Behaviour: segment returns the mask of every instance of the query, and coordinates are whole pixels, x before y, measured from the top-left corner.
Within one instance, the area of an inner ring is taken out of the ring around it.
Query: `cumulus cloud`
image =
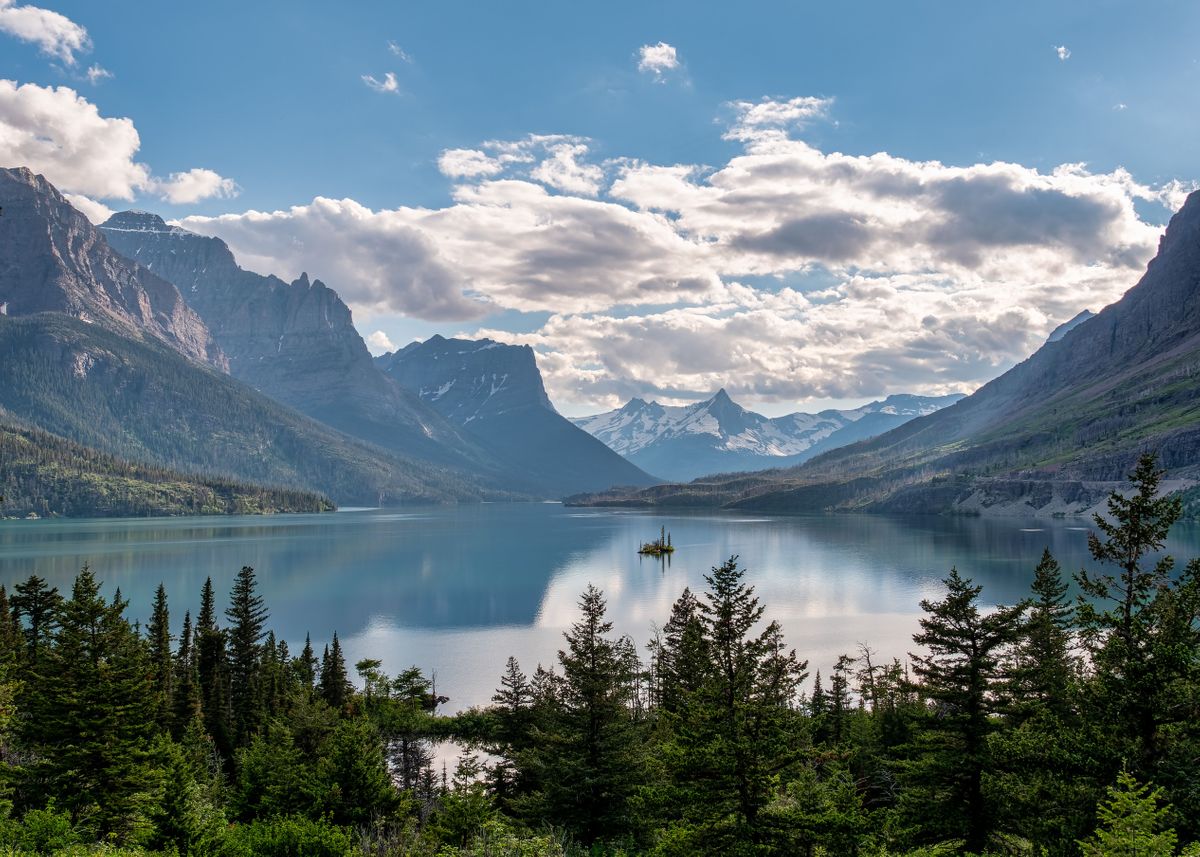
[[[728,139],[752,143],[762,143],[777,139],[786,139],[788,131],[800,128],[813,120],[826,117],[833,103],[833,99],[809,96],[802,96],[783,101],[765,97],[758,102],[740,101],[732,102],[726,105],[734,110],[736,118],[724,136]]]
[[[385,332],[381,330],[376,330],[367,336],[365,341],[370,351],[375,355],[379,355],[395,351],[396,347]]]
[[[1070,58],[1072,54],[1070,49],[1064,45],[1060,45],[1058,46],[1054,46],[1054,50],[1059,60],[1064,62]]]
[[[594,162],[586,139],[550,134],[443,151],[438,167],[455,182],[452,204],[439,208],[368,209],[351,200],[320,200],[285,211],[187,219],[184,226],[225,238],[251,267],[287,274],[314,269],[358,307],[431,319],[469,321],[501,310],[552,313],[544,325],[530,333],[477,332],[535,346],[553,398],[575,409],[606,406],[634,394],[688,399],[724,386],[753,400],[870,397],[902,390],[932,393],[974,387],[1031,352],[1056,325],[1086,307],[1104,306],[1132,285],[1154,250],[1161,227],[1140,217],[1136,203],[1146,201],[1177,207],[1191,186],[1177,182],[1150,188],[1120,169],[1104,174],[1070,163],[1048,171],[1006,162],[954,165],[879,154],[851,155],[819,149],[796,136],[796,129],[829,114],[828,98],[735,102],[729,132],[743,150],[721,165],[653,164],[632,160]]]
[[[400,89],[396,74],[392,72],[387,72],[382,80],[378,79],[371,75],[364,74],[360,77],[366,85],[371,89],[377,92],[389,94],[400,94]]]
[[[439,170],[448,177],[455,178],[473,178],[481,176],[493,176],[503,171],[505,167],[501,161],[481,151],[473,149],[449,149],[443,151],[439,157],[438,164]]]
[[[596,196],[604,179],[604,170],[597,165],[584,163],[579,160],[588,153],[588,145],[581,143],[561,143],[551,147],[549,156],[530,172],[530,176],[541,183],[562,191],[590,196]]]
[[[64,193],[64,196],[72,206],[82,213],[94,224],[102,224],[114,213],[113,209],[93,199],[82,194]]]
[[[24,41],[36,44],[41,52],[62,62],[69,67],[77,63],[77,55],[91,50],[91,42],[86,29],[57,12],[30,5],[17,5],[16,0],[0,0],[0,31]]]
[[[676,47],[661,41],[653,45],[648,44],[639,47],[637,68],[640,72],[653,74],[660,82],[664,79],[665,73],[678,68],[680,64]]]
[[[590,151],[590,141],[586,138],[567,135],[532,135],[517,141],[487,141],[478,149],[448,149],[441,153],[438,163],[441,172],[450,178],[465,179],[499,176],[503,172],[509,177],[531,179],[555,190],[592,197],[598,194],[605,180],[605,171],[602,166],[586,161]]]
[[[150,193],[173,203],[188,203],[212,196],[230,196],[237,190],[233,182],[208,169],[197,169],[173,174],[165,180],[154,177],[149,167],[135,159],[141,140],[131,119],[101,116],[96,106],[67,86],[45,87],[0,79],[0,163],[24,166],[44,175],[63,192],[77,195],[83,210],[90,215],[101,210],[96,200],[131,200],[141,193]]]
[[[172,204],[189,204],[210,198],[229,198],[237,195],[239,188],[233,180],[221,176],[213,170],[202,168],[194,168],[189,171],[171,174],[168,179],[153,182],[158,194]]]

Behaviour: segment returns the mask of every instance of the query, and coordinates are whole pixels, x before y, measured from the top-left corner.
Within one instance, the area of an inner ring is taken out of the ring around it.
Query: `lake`
[[[109,594],[117,585],[130,601],[129,616],[146,621],[156,585],[165,583],[176,630],[187,608],[196,614],[202,582],[211,574],[222,611],[230,584],[242,565],[254,566],[271,615],[270,625],[298,653],[309,631],[318,650],[337,630],[351,666],[361,657],[379,657],[391,674],[413,664],[436,674],[438,692],[450,697],[449,711],[488,702],[509,654],[517,656],[526,672],[554,661],[565,628],[576,618],[578,597],[589,581],[604,590],[615,629],[644,645],[685,586],[702,591],[704,574],[731,555],[738,554],[770,617],[779,619],[798,654],[827,677],[838,654],[867,643],[884,657],[905,657],[917,626],[920,599],[941,597],[940,580],[953,565],[982,585],[985,603],[1010,603],[1026,595],[1036,561],[1048,545],[1068,571],[1088,563],[1086,521],[839,515],[788,517],[714,513],[665,513],[567,508],[557,504],[487,504],[400,510],[351,510],[326,514],[265,517],[0,521],[0,583],[10,586],[35,571],[67,594],[78,567],[89,562]],[[1200,554],[1200,526],[1180,523],[1167,546],[1180,562]],[[636,555],[637,546],[656,537],[665,525],[677,550],[669,564]]]

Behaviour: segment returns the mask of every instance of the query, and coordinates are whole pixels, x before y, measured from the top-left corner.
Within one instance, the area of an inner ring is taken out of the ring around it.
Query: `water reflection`
[[[685,586],[703,590],[705,573],[732,555],[738,555],[770,616],[781,621],[792,645],[825,672],[838,654],[865,642],[887,656],[903,656],[910,647],[921,598],[940,596],[940,580],[952,565],[984,586],[985,603],[1011,603],[1026,595],[1040,551],[1048,545],[1069,572],[1088,562],[1084,522],[828,515],[795,518],[704,513],[659,515],[637,511],[574,510],[552,505],[481,505],[400,512],[363,510],[329,515],[186,519],[0,522],[0,582],[10,585],[35,571],[65,592],[81,564],[89,561],[109,592],[117,585],[131,602],[130,615],[145,621],[157,582],[166,584],[176,627],[186,609],[196,610],[202,581],[210,574],[223,598],[241,564],[256,567],[276,631],[297,646],[310,631],[318,645],[337,629],[352,659],[378,655],[392,672],[414,663],[439,674],[439,684],[458,707],[487,701],[508,654],[516,654],[529,671],[540,661],[550,663],[562,644],[561,631],[576,618],[578,596],[589,582],[604,589],[615,628],[643,643]],[[1200,554],[1200,531],[1192,524],[1175,528],[1167,548],[1181,560]],[[669,528],[677,551],[664,562],[637,554],[637,547]]]

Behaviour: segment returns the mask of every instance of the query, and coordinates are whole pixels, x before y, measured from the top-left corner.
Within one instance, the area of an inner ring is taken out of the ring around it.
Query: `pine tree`
[[[543,787],[540,805],[549,818],[568,827],[587,846],[629,830],[628,801],[641,776],[642,762],[635,722],[627,705],[630,665],[622,642],[608,637],[613,625],[605,619],[606,604],[600,591],[589,585],[579,603],[582,616],[564,635],[567,647],[558,653],[563,672],[563,701],[546,734],[541,735],[523,763],[545,773],[537,778]]]
[[[22,655],[23,641],[20,627],[14,615],[5,586],[0,585],[0,666],[8,669],[10,675],[14,674],[14,669]]]
[[[994,823],[994,813],[984,799],[983,776],[989,765],[987,736],[996,727],[991,715],[997,711],[997,692],[1005,678],[1001,663],[1006,650],[1016,639],[1023,605],[999,608],[988,614],[980,614],[978,599],[981,589],[953,569],[943,582],[949,591],[941,602],[922,601],[921,633],[912,640],[929,651],[927,656],[910,655],[923,695],[937,705],[937,714],[929,726],[933,745],[919,774],[920,784],[932,788],[932,801],[915,791],[918,812],[936,824],[927,824],[928,830],[944,824],[939,838],[963,837],[968,852],[982,852]]]
[[[708,590],[698,606],[707,661],[701,684],[688,706],[674,719],[671,757],[674,778],[681,793],[680,808],[693,833],[686,847],[702,848],[711,853],[753,853],[771,847],[772,831],[762,814],[770,799],[774,781],[794,768],[806,752],[801,716],[796,706],[800,685],[807,676],[807,664],[786,648],[779,623],[771,622],[760,632],[753,633],[765,610],[747,584],[734,556],[706,576]]]
[[[1177,838],[1174,830],[1167,827],[1169,808],[1160,806],[1163,796],[1163,789],[1139,783],[1129,772],[1121,771],[1116,784],[1108,789],[1108,798],[1098,808],[1098,828],[1088,840],[1079,843],[1084,857],[1173,857]]]
[[[196,631],[197,668],[205,729],[212,738],[217,749],[224,758],[231,759],[234,747],[234,738],[231,719],[228,668],[226,658],[225,634],[216,624],[215,598],[211,577],[208,577],[203,587]]]
[[[171,731],[174,738],[179,741],[192,723],[201,717],[201,690],[198,672],[193,628],[190,611],[186,611],[178,652],[174,662],[173,697],[171,707]]]
[[[44,650],[39,661],[37,705],[30,720],[32,744],[40,749],[47,794],[71,814],[72,822],[99,837],[110,837],[118,842],[128,841],[143,821],[155,780],[148,762],[149,742],[155,728],[148,659],[134,629],[121,616],[122,602],[107,604],[92,573],[85,567],[76,579],[70,599],[62,604],[60,625],[53,648]]]
[[[232,710],[235,741],[238,746],[243,746],[258,729],[262,720],[262,691],[259,670],[267,613],[262,597],[255,593],[256,585],[254,569],[244,565],[239,572],[231,592],[230,606],[224,613],[230,624],[226,632],[230,685],[230,701]]]
[[[662,650],[658,657],[657,670],[659,674],[659,704],[666,713],[678,713],[686,706],[703,684],[710,669],[710,665],[698,601],[690,589],[686,588],[673,605],[670,618],[663,628]]]
[[[308,692],[310,697],[316,686],[319,662],[315,655],[311,642],[311,635],[306,632],[305,645],[300,655],[295,662],[295,671],[302,685]]]
[[[349,681],[344,658],[336,630],[330,645],[326,649],[322,665],[319,687],[320,694],[327,704],[336,710],[342,710],[349,700],[353,688]]]
[[[169,714],[172,707],[174,676],[175,671],[172,653],[172,639],[166,590],[161,582],[157,588],[148,632],[150,659],[152,670],[152,687],[160,720],[164,724],[169,722]]]
[[[36,575],[31,575],[26,581],[16,584],[10,602],[14,617],[22,623],[25,642],[25,664],[30,672],[37,672],[41,655],[51,639],[58,624],[60,611],[63,600],[57,589],[47,585],[46,581]]]
[[[1074,609],[1067,596],[1068,586],[1062,578],[1060,565],[1046,548],[1035,572],[1029,609],[1024,620],[1017,649],[1013,691],[1015,706],[1027,717],[1034,708],[1040,708],[1061,719],[1067,718],[1072,713],[1072,692],[1076,668],[1070,650]]]
[[[1129,498],[1113,492],[1108,499],[1110,521],[1097,514],[1094,521],[1101,534],[1089,533],[1089,550],[1096,561],[1118,566],[1118,575],[1081,573],[1076,577],[1087,599],[1081,598],[1077,611],[1080,628],[1094,671],[1093,689],[1116,743],[1131,741],[1132,761],[1139,770],[1152,774],[1155,761],[1160,754],[1159,734],[1173,707],[1163,697],[1193,669],[1194,657],[1179,657],[1187,650],[1195,651],[1196,637],[1193,617],[1183,603],[1195,599],[1197,571],[1189,567],[1180,581],[1172,583],[1173,559],[1165,555],[1146,568],[1146,558],[1162,548],[1168,531],[1182,513],[1179,497],[1157,497],[1163,472],[1157,469],[1153,455],[1143,455],[1130,479],[1135,492]],[[1192,716],[1186,709],[1175,709],[1186,718]]]

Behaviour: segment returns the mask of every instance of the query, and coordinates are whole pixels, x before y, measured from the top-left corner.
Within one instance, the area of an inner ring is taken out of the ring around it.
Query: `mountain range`
[[[756,474],[653,487],[647,490],[577,498],[572,502],[647,505],[701,505],[792,512],[838,509],[921,512],[1077,514],[1088,510],[1125,477],[1141,452],[1155,451],[1177,490],[1194,484],[1200,476],[1200,236],[1200,192],[1193,192],[1170,222],[1144,275],[1120,300],[1051,338],[1034,355],[957,403],[869,440],[828,452],[798,466]]]
[[[312,507],[320,502],[298,492],[320,492],[343,504],[551,498],[618,484],[645,486],[656,481],[567,422],[550,406],[530,351],[506,391],[539,406],[492,415],[487,430],[446,414],[376,365],[353,324],[350,310],[332,289],[304,274],[292,282],[242,269],[224,242],[169,225],[154,213],[122,211],[97,229],[42,177],[19,168],[0,171],[0,424],[17,431],[43,432],[86,470],[88,456],[105,456],[105,471],[132,473],[139,466],[171,478],[208,480],[204,485],[267,485],[287,490],[262,495]],[[26,483],[13,497],[60,497],[63,492]],[[187,506],[176,499],[156,507],[148,500],[135,508],[170,513]],[[110,513],[121,504],[96,502],[94,513]],[[502,363],[509,355],[500,346],[489,357]],[[138,489],[143,497],[160,495],[145,483]]]
[[[772,419],[742,408],[722,389],[707,400],[686,406],[666,406],[636,398],[614,411],[573,419],[574,423],[646,471],[673,481],[690,481],[706,474],[744,472],[798,464],[823,452],[883,433],[916,417],[928,414],[962,399],[962,394],[933,397],[894,395],[851,410],[828,409],[815,414],[795,413]]]

